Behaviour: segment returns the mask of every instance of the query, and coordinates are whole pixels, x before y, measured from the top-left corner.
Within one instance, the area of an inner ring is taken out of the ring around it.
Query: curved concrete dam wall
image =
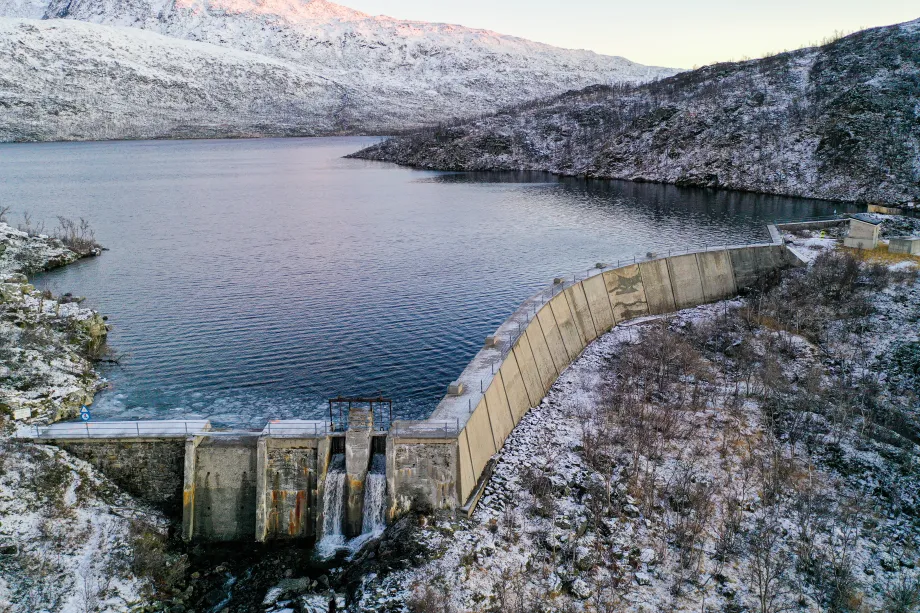
[[[625,265],[593,269],[582,279],[561,280],[528,300],[504,322],[459,377],[428,420],[395,422],[388,438],[388,471],[391,516],[414,507],[454,508],[464,507],[471,513],[489,473],[490,461],[529,408],[538,405],[561,373],[582,353],[586,346],[618,324],[640,317],[663,314],[734,296],[768,273],[803,263],[780,242],[777,233],[771,228],[775,243],[702,251],[635,261]]]
[[[408,509],[463,508],[471,513],[490,474],[491,460],[529,409],[539,404],[561,373],[580,355],[587,345],[619,323],[640,317],[663,314],[733,296],[769,273],[803,263],[782,244],[776,229],[770,228],[774,243],[684,253],[592,269],[584,278],[561,280],[523,303],[486,342],[427,421],[395,421],[389,432],[374,429],[372,412],[351,411],[346,432],[333,431],[327,421],[275,420],[259,432],[214,432],[207,422],[122,422],[62,423],[40,428],[26,438],[59,445],[94,463],[129,491],[182,516],[183,538],[208,540],[346,539],[364,531],[365,480],[385,442],[387,515],[391,518]],[[382,491],[377,488],[372,498],[376,518]]]

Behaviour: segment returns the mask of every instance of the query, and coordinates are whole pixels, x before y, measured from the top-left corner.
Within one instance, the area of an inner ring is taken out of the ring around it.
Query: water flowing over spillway
[[[324,557],[329,557],[345,544],[345,539],[343,531],[345,489],[346,485],[346,477],[344,456],[338,455],[332,459],[325,480],[325,487],[323,497],[323,532],[321,540],[316,545],[317,553]]]
[[[366,477],[364,491],[362,535],[376,535],[383,531],[386,526],[385,516],[386,498],[386,488],[385,455],[378,454],[373,457],[371,468]]]

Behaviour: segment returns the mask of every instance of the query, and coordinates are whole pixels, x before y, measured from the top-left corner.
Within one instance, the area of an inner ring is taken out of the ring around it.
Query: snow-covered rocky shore
[[[161,515],[130,498],[88,464],[55,447],[29,444],[12,439],[13,432],[24,425],[73,417],[104,383],[93,367],[93,359],[104,345],[107,328],[102,315],[80,306],[79,300],[68,296],[55,298],[30,286],[25,274],[64,266],[83,257],[53,237],[29,235],[0,222],[0,448],[0,611],[31,613],[124,612],[142,601],[150,586],[149,570],[168,557],[162,552],[167,526]],[[97,247],[81,244],[83,255],[98,254]]]
[[[93,367],[93,358],[104,346],[107,328],[102,316],[94,311],[80,306],[80,300],[71,296],[55,297],[37,290],[28,281],[26,274],[48,270],[69,264],[82,256],[67,248],[60,240],[43,235],[33,236],[0,222],[0,348],[3,358],[0,364],[0,408],[9,415],[24,420],[54,420],[75,416],[82,405],[91,403],[95,393],[103,383]],[[98,250],[86,252],[91,256]]]
[[[557,611],[692,612],[862,611],[913,612],[920,604],[920,289],[918,257],[872,262],[872,256],[838,251],[836,238],[805,232],[785,239],[811,262],[809,269],[790,271],[772,285],[745,297],[621,325],[597,341],[562,375],[542,403],[527,413],[498,454],[494,475],[471,519],[443,516],[424,519],[414,539],[427,554],[396,557],[369,549],[363,561],[378,565],[356,590],[353,611]],[[914,222],[888,219],[892,227]]]

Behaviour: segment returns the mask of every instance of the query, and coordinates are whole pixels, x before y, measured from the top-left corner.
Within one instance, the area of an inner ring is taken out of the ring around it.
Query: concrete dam
[[[611,266],[600,264],[580,278],[560,279],[522,304],[487,340],[427,420],[396,420],[387,428],[376,421],[373,409],[352,407],[344,427],[335,428],[327,421],[272,421],[262,431],[213,431],[207,421],[168,421],[63,423],[36,428],[24,438],[61,447],[90,462],[131,493],[181,517],[183,538],[209,541],[303,539],[334,546],[361,535],[379,531],[387,521],[409,510],[458,509],[471,514],[490,476],[492,462],[508,435],[530,408],[539,404],[560,374],[582,353],[586,346],[618,324],[641,317],[660,315],[734,296],[763,277],[803,262],[783,245],[777,228],[770,226],[772,242],[639,258]]]

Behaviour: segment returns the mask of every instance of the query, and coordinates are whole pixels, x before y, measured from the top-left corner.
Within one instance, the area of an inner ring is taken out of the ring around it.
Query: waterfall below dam
[[[345,540],[343,528],[345,508],[346,478],[344,455],[335,455],[331,462],[325,478],[325,486],[323,496],[323,523],[322,538],[316,545],[317,554],[324,558],[330,557],[345,545]]]
[[[334,455],[325,478],[325,486],[323,494],[323,531],[321,540],[316,544],[316,554],[323,558],[333,557],[339,550],[348,549],[353,553],[359,550],[368,540],[381,534],[386,526],[386,489],[385,454],[375,454],[372,459],[370,469],[365,478],[362,526],[362,534],[350,540],[346,540],[343,530],[345,520],[347,477],[343,455]]]
[[[373,457],[370,470],[365,480],[362,528],[362,535],[376,535],[382,532],[386,526],[385,512],[386,508],[386,488],[385,455],[379,453]]]

